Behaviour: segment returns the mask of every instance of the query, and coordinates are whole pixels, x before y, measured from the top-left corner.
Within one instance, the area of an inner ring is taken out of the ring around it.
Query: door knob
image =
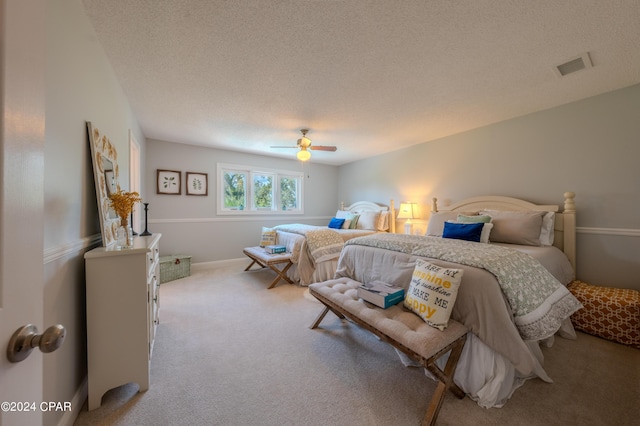
[[[65,327],[59,324],[51,326],[45,330],[43,334],[39,334],[36,326],[31,323],[20,328],[14,333],[9,342],[7,349],[7,357],[10,362],[15,363],[19,362],[27,358],[33,349],[37,347],[44,353],[49,353],[55,351],[63,344],[66,334]]]

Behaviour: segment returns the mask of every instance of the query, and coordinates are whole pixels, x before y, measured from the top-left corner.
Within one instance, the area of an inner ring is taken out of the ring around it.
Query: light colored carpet
[[[87,413],[85,405],[75,424],[80,425],[298,425],[419,425],[436,385],[420,369],[403,367],[393,349],[367,332],[330,314],[325,317],[320,329],[312,330],[308,328],[321,310],[320,304],[304,296],[305,288],[282,283],[270,290],[265,289],[274,277],[270,270],[243,272],[244,263],[230,266],[213,268],[194,264],[192,276],[161,285],[160,319],[151,365],[151,385],[147,392],[139,392],[136,384],[128,384],[107,392],[99,409]],[[446,396],[438,421],[438,425],[636,425],[640,416],[640,350],[580,333],[576,342],[556,337],[554,348],[544,349],[546,369],[555,382],[550,384],[530,379],[501,409],[483,409],[468,398],[459,400],[450,394]]]

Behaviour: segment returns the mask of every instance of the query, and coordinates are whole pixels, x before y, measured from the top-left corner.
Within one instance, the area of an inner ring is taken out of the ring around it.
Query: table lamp
[[[408,202],[409,203],[401,203],[399,210],[398,219],[407,219],[404,226],[405,230],[405,234],[413,234],[413,223],[410,221],[418,217],[417,212],[417,204]]]

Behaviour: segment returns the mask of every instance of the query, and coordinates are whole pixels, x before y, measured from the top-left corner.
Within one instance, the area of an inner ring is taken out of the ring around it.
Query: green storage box
[[[190,276],[191,256],[183,255],[172,255],[170,256],[164,256],[160,257],[160,284],[167,282]]]

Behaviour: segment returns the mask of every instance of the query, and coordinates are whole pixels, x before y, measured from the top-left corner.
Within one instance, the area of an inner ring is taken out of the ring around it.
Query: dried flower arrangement
[[[120,217],[122,226],[126,226],[128,223],[128,218],[132,212],[135,203],[143,201],[137,192],[128,192],[122,191],[119,186],[117,191],[109,195],[110,202],[110,206],[115,210],[116,214]]]

